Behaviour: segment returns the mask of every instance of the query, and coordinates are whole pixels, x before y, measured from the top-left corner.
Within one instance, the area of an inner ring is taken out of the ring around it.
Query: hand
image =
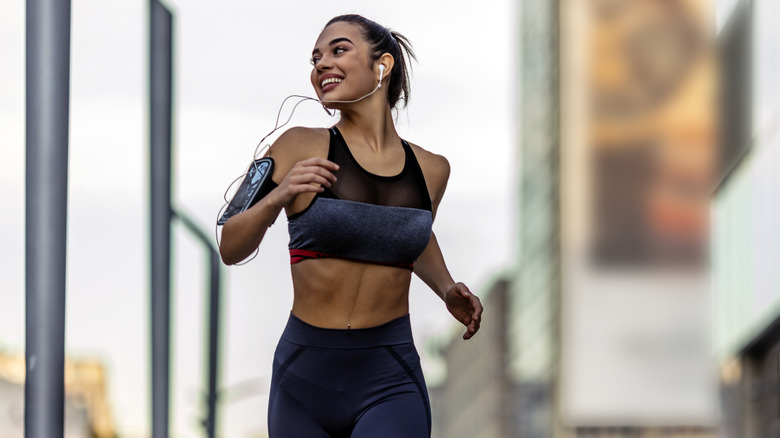
[[[479,329],[480,325],[483,308],[478,297],[470,292],[467,286],[462,283],[456,283],[448,287],[444,292],[444,301],[451,314],[459,321],[467,327],[467,329],[463,336],[463,340],[467,340],[474,336]]]
[[[299,194],[311,192],[320,192],[324,191],[324,187],[329,187],[337,180],[333,173],[340,167],[336,164],[321,157],[315,157],[297,162],[287,174],[277,189],[279,198],[279,204],[285,207],[292,203]]]

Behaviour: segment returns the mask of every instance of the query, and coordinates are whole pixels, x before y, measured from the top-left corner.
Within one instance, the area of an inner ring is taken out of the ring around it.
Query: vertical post
[[[151,354],[152,438],[167,438],[169,431],[169,391],[170,321],[170,252],[171,230],[171,169],[172,103],[172,14],[157,0],[150,0],[150,93],[149,97],[150,111],[150,164],[151,292]]]
[[[207,438],[215,438],[216,434],[218,391],[219,359],[219,336],[221,297],[221,282],[220,275],[222,263],[218,250],[214,245],[211,237],[205,232],[190,218],[185,214],[179,211],[174,211],[174,214],[182,223],[201,243],[207,252],[207,268],[209,273],[208,292],[206,305],[209,321],[208,325],[207,366],[206,384],[207,388],[206,403],[206,417],[203,421]]]
[[[25,438],[62,437],[64,433],[64,358],[67,187],[69,110],[70,28],[71,4],[69,0],[28,0],[26,10],[26,288],[26,371],[25,394]]]
[[[217,387],[218,372],[219,342],[220,288],[220,277],[221,259],[217,251],[210,251],[209,255],[210,265],[209,323],[208,372],[207,415],[207,422],[206,426],[208,438],[215,438],[216,434]]]

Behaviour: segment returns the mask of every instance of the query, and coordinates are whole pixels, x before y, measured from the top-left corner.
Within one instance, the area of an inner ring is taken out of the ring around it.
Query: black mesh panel
[[[399,175],[387,177],[371,174],[360,166],[350,152],[343,138],[334,126],[331,130],[331,145],[328,159],[338,164],[340,167],[336,174],[338,180],[320,196],[330,198],[335,198],[385,206],[402,207],[431,210],[431,202],[422,172],[411,148],[404,140],[403,142],[406,158],[405,166]]]

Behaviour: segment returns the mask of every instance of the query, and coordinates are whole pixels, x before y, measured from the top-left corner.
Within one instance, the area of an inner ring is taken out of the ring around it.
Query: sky
[[[166,2],[174,14],[175,54],[173,203],[211,234],[227,186],[247,168],[259,139],[272,129],[281,101],[290,94],[314,95],[309,80],[311,48],[327,20],[342,13],[359,13],[408,36],[420,60],[414,64],[410,105],[398,113],[397,130],[402,137],[449,159],[453,172],[434,227],[452,275],[478,292],[491,276],[511,263],[515,251],[516,120],[517,28],[514,1],[430,1],[359,2],[342,0],[283,2],[178,0]],[[117,427],[123,437],[141,437],[149,434],[149,305],[147,55],[147,1],[73,0],[72,12],[66,311],[66,348],[68,356],[101,359],[109,371],[108,391]],[[245,266],[224,268],[221,382],[224,393],[219,419],[222,434],[233,437],[252,437],[264,433],[272,354],[289,313],[292,297],[286,245],[288,237],[283,217],[268,231],[259,256]],[[5,203],[0,220],[0,351],[15,355],[24,353],[24,189],[25,167],[24,108],[24,45],[25,1],[15,0],[0,3],[0,195]],[[180,224],[173,223],[171,432],[174,437],[199,437],[205,358],[205,252]],[[414,276],[410,299],[414,334],[426,371],[433,370],[424,340],[451,331],[453,321],[437,297]],[[296,111],[289,126],[329,126],[337,122],[314,103],[303,103]]]

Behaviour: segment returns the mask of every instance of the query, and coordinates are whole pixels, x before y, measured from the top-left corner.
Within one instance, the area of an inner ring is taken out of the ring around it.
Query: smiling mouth
[[[338,78],[328,78],[321,82],[321,88],[323,88],[328,85],[333,84],[341,83],[342,81],[342,79]]]

